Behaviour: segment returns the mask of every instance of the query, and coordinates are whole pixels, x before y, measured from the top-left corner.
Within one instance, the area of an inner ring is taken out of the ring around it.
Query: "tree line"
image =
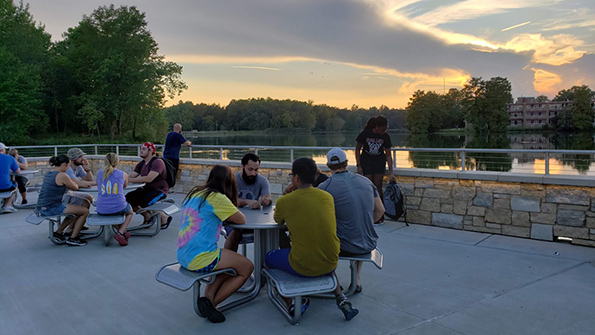
[[[182,67],[172,62],[165,61],[163,56],[158,54],[158,46],[148,30],[145,15],[133,6],[103,6],[84,16],[77,26],[68,29],[59,41],[53,42],[43,26],[34,21],[27,5],[15,5],[13,0],[0,0],[0,120],[0,141],[16,144],[27,144],[30,140],[30,133],[39,136],[64,133],[114,137],[155,138],[164,136],[169,126],[162,112],[166,97],[173,98],[187,88],[181,79]]]
[[[391,129],[405,129],[406,111],[388,108],[387,106],[364,108],[354,105],[350,109],[334,107],[323,104],[315,104],[311,101],[283,100],[268,98],[252,98],[250,99],[231,100],[227,106],[223,107],[217,104],[195,104],[189,101],[179,103],[165,109],[165,114],[170,124],[178,122],[182,124],[183,129],[193,129],[201,131],[213,131],[226,130],[231,131],[281,129],[299,131],[326,131],[361,130],[370,117],[380,115],[387,117]]]
[[[507,78],[497,77],[485,80],[480,77],[472,77],[461,90],[454,88],[443,94],[432,91],[417,90],[412,96],[406,108],[407,112],[406,127],[413,133],[432,133],[443,129],[462,128],[471,128],[475,134],[488,134],[505,132],[510,122],[506,104],[512,103],[511,85]],[[571,101],[551,121],[550,125],[545,125],[544,128],[566,131],[582,131],[593,130],[593,123],[595,116],[592,104],[595,94],[588,86],[582,85],[559,91],[552,101]],[[548,97],[541,95],[536,98],[536,102],[549,102]]]

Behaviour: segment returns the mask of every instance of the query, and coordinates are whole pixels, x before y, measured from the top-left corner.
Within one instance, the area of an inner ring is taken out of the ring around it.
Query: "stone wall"
[[[407,211],[406,222],[470,231],[490,233],[550,241],[560,237],[571,238],[573,244],[595,246],[595,179],[583,176],[552,176],[490,172],[470,172],[415,169],[396,169],[397,181],[405,197]],[[196,160],[186,160],[182,159],[180,163],[180,172],[174,192],[185,193],[191,190],[194,186],[204,184],[213,164],[223,164],[230,166],[234,172],[241,171],[240,161]],[[278,198],[290,181],[289,174],[291,165],[287,163],[272,163],[262,162],[259,173],[269,180],[272,195],[274,200]],[[47,159],[38,161],[30,160],[30,169],[40,169],[41,173],[34,175],[31,179],[32,183],[41,182],[41,176],[48,170]],[[136,157],[121,157],[120,168],[129,174],[140,159]],[[102,157],[89,156],[94,173],[103,165]],[[321,170],[328,171],[325,166],[320,166]]]

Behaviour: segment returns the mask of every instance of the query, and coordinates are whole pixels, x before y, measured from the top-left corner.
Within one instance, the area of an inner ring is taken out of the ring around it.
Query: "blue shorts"
[[[130,204],[126,204],[128,205],[123,210],[113,213],[106,214],[97,212],[100,215],[125,215],[132,212],[132,208]]]
[[[202,268],[197,270],[193,270],[193,272],[204,273],[209,273],[213,271],[217,265],[220,259],[221,255],[221,249],[219,249],[219,253],[215,260],[208,265]]]
[[[53,216],[62,215],[66,209],[66,205],[62,203],[58,206],[50,207],[38,207],[37,210],[41,216]]]
[[[300,277],[308,277],[301,274],[295,271],[291,266],[288,259],[289,253],[291,250],[291,248],[280,249],[272,250],[268,252],[265,258],[265,264],[267,268],[274,269],[279,269],[292,275]]]

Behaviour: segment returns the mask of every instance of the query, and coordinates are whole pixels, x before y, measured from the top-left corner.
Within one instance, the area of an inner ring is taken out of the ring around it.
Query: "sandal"
[[[167,229],[172,221],[173,217],[171,216],[169,216],[166,222],[166,223],[161,225],[161,230],[163,230]]]

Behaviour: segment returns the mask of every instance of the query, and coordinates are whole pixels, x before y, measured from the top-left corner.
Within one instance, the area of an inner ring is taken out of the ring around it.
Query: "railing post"
[[[292,147],[290,150],[290,162],[291,164],[294,160],[294,150]]]
[[[461,151],[461,163],[462,171],[465,171],[466,170],[466,166],[465,162],[466,158],[465,151]]]
[[[119,157],[120,154],[119,149],[119,145],[116,145],[116,153]]]
[[[58,148],[56,145],[54,148],[54,156],[58,156]]]
[[[193,154],[192,146],[190,146],[189,149],[189,158],[191,159],[193,158],[192,154]]]
[[[546,152],[545,155],[545,175],[549,175],[549,152]]]
[[[137,146],[137,156],[140,156],[140,146]]]
[[[98,148],[96,144],[94,147],[94,155],[98,155]]]
[[[397,160],[396,149],[392,149],[391,152],[393,164],[393,169],[397,167]]]
[[[255,148],[255,155],[258,155],[258,148]]]
[[[220,158],[218,159],[223,160],[223,149],[221,146],[219,149],[220,152],[219,153]]]

